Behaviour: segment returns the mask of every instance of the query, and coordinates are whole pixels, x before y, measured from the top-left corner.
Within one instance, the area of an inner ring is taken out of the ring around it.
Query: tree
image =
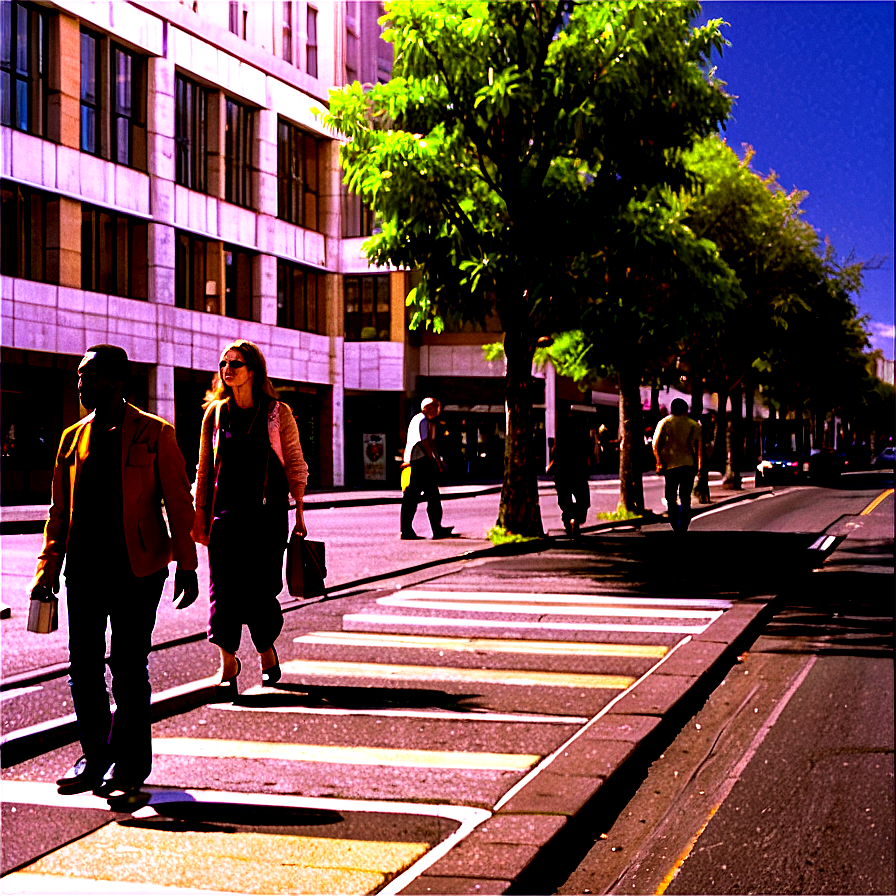
[[[532,442],[531,367],[538,337],[576,327],[588,298],[581,275],[594,255],[594,233],[609,235],[632,201],[644,201],[656,185],[683,183],[682,149],[715,130],[728,114],[730,100],[706,69],[711,52],[722,47],[718,21],[693,29],[690,23],[700,9],[697,2],[463,2],[388,2],[384,38],[395,43],[393,80],[367,89],[356,83],[334,93],[324,121],[346,137],[340,153],[348,187],[376,211],[383,230],[365,244],[371,262],[420,270],[422,282],[408,299],[414,308],[412,326],[442,327],[444,320],[481,320],[494,309],[505,332],[507,432],[504,477],[498,524],[519,535],[542,534]]]

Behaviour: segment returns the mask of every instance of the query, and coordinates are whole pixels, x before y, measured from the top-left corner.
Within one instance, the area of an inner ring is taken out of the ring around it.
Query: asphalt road
[[[42,892],[49,880],[111,893],[124,881],[131,885],[208,888],[212,869],[216,888],[234,893],[275,892],[286,883],[305,892],[427,892],[427,887],[401,875],[417,861],[437,862],[439,893],[461,885],[463,849],[447,851],[480,824],[492,839],[491,849],[472,858],[483,882],[477,892],[504,892],[503,866],[520,867],[520,855],[534,854],[570,800],[586,800],[601,784],[601,771],[646,733],[640,727],[675,701],[676,676],[654,674],[696,635],[723,625],[740,601],[763,601],[779,587],[807,582],[806,547],[831,525],[855,536],[860,513],[881,491],[878,484],[855,482],[856,489],[792,489],[711,511],[697,519],[683,542],[663,524],[587,538],[582,546],[560,544],[538,555],[464,562],[418,574],[381,590],[359,589],[288,614],[280,652],[285,677],[277,690],[265,689],[246,649],[239,702],[207,705],[154,725],[155,763],[145,806],[111,807],[94,796],[59,798],[51,782],[79,755],[77,745],[66,746],[3,771],[4,874],[3,892]],[[762,713],[751,713],[750,696],[734,700],[750,724],[739,726],[713,707],[735,768],[797,671],[800,654],[779,664],[767,659],[771,687]],[[582,767],[564,767],[565,749],[621,695],[642,679],[656,684],[639,690],[656,708],[617,717],[616,726],[578,755]],[[188,644],[153,654],[153,687],[212,673],[216,665],[205,644]],[[365,539],[395,544],[375,522],[389,508],[349,509],[336,528],[351,524],[344,550],[359,552]],[[58,714],[60,693],[45,689],[4,699],[4,715],[49,706]],[[497,807],[530,820],[530,839],[502,840],[499,819],[488,819]],[[552,777],[563,782],[556,796],[538,796]],[[616,856],[633,854],[638,840],[629,833]],[[558,886],[575,868],[552,868]],[[554,769],[525,785],[552,757]],[[892,497],[877,510],[892,520]],[[655,841],[638,833],[648,856]],[[663,854],[677,858],[688,839]],[[453,542],[411,542],[440,549]],[[674,826],[695,835],[700,826]]]
[[[893,497],[865,516],[855,509],[869,494],[843,490],[825,493],[801,509],[798,500],[817,496],[797,490],[775,500],[776,517],[765,521],[768,529],[802,527],[825,507],[860,516],[844,516],[827,530],[851,535],[807,584],[783,595],[781,609],[758,640],[648,772],[641,787],[612,825],[597,835],[576,869],[557,888],[557,893],[708,894],[757,893],[895,893],[894,864]],[[766,501],[737,508],[737,522],[749,526]]]

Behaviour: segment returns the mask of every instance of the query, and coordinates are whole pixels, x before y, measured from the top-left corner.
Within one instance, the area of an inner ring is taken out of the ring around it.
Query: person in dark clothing
[[[123,391],[129,368],[127,353],[118,346],[99,345],[89,348],[78,368],[79,401],[91,414],[63,432],[54,468],[51,504],[31,593],[39,598],[59,589],[59,576],[64,560],[69,624],[70,685],[84,755],[56,782],[62,794],[92,790],[103,796],[125,796],[139,789],[152,769],[148,656],[157,609],[171,559],[176,560],[175,597],[179,607],[191,604],[198,597],[197,555],[190,533],[193,511],[184,461],[171,425],[124,402]],[[105,679],[105,635],[107,622],[111,624],[112,644],[109,664],[113,674],[112,693],[117,707],[112,714]]]
[[[558,433],[550,452],[550,459],[548,470],[554,481],[565,532],[572,537],[579,536],[581,525],[587,521],[587,512],[590,506],[589,471],[589,456],[591,452],[591,446],[589,442],[576,436],[572,420],[567,417]]]
[[[196,485],[194,539],[209,548],[210,610],[207,638],[220,649],[222,664],[219,697],[232,698],[238,694],[237,681],[241,666],[237,655],[244,623],[259,655],[263,684],[276,684],[281,674],[275,643],[284,623],[278,596],[282,588],[283,555],[288,539],[288,511],[290,494],[296,502],[296,532],[307,535],[303,513],[303,499],[308,472],[292,410],[277,399],[260,349],[251,342],[239,339],[224,350],[220,364],[220,384],[207,403],[202,425]]]

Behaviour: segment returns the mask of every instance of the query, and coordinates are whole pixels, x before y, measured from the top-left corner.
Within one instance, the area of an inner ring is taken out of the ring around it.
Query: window
[[[345,312],[345,340],[350,341],[386,341],[390,340],[391,320],[391,300],[390,275],[349,276],[344,278]]]
[[[293,5],[292,0],[283,0],[282,50],[283,60],[291,64],[293,60],[293,26],[292,28]]]
[[[38,136],[45,135],[47,130],[47,67],[49,56],[49,39],[48,16],[45,11],[20,3],[0,2],[0,120],[3,124]]]
[[[229,202],[246,207],[251,207],[251,152],[253,137],[253,119],[252,110],[230,99],[226,99],[225,165],[226,170],[225,187],[225,199]]]
[[[323,333],[325,325],[324,294],[324,276],[314,271],[286,262],[277,260],[277,326],[317,333]]]
[[[229,17],[228,26],[230,32],[238,36],[240,29],[240,3],[235,0],[230,0],[229,5]]]
[[[143,116],[145,106],[143,77],[145,72],[143,59],[113,44],[111,50],[112,62],[111,107],[111,137],[112,141],[111,158],[114,163],[146,169],[145,150],[145,120]]]
[[[224,245],[224,252],[226,298],[225,312],[228,317],[244,320],[252,320],[252,264],[253,254],[246,250],[234,246]]]
[[[82,288],[96,292],[146,300],[148,267],[147,254],[147,226],[144,221],[109,210],[82,204],[81,262]]]
[[[57,198],[49,194],[4,181],[0,186],[2,197],[2,209],[0,216],[3,238],[0,242],[0,269],[4,275],[46,282],[51,281],[47,255],[48,251],[47,238],[48,221],[59,223],[59,203]]]
[[[88,31],[82,31],[80,37],[80,118],[81,130],[80,143],[82,151],[106,158],[116,163],[146,169],[145,70],[144,59]],[[108,65],[108,78],[102,75]]]
[[[356,195],[351,193],[343,186],[342,190],[343,212],[342,218],[343,228],[343,237],[347,238],[369,236],[375,232],[375,216],[371,209]]]
[[[309,5],[307,9],[306,23],[307,27],[306,56],[306,70],[311,77],[318,78],[318,49],[317,26],[317,10]]]
[[[97,57],[98,41],[92,34],[82,31],[80,40],[81,46],[80,64],[81,138],[81,150],[93,154],[99,154],[100,142],[97,127],[100,112],[98,86],[98,61]]]
[[[319,166],[322,141],[280,118],[278,125],[278,217],[311,230],[319,231]]]
[[[218,248],[216,243],[178,231],[176,235],[175,250],[175,302],[177,307],[212,313],[219,313],[216,282],[207,280],[210,257]]]
[[[207,192],[207,120],[209,91],[197,84],[177,74],[175,89],[175,127],[176,183],[197,191]]]
[[[377,41],[377,79],[379,83],[386,83],[390,80],[393,64],[393,45],[380,37]],[[379,18],[385,17],[386,12],[384,4],[380,3],[378,7]],[[380,26],[380,34],[388,25]]]

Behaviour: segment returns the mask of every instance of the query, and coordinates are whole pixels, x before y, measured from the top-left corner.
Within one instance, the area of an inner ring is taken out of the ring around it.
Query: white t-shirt
[[[412,418],[409,424],[406,446],[404,454],[404,463],[411,463],[412,455],[415,446],[429,439],[430,431],[430,423],[422,412]]]

